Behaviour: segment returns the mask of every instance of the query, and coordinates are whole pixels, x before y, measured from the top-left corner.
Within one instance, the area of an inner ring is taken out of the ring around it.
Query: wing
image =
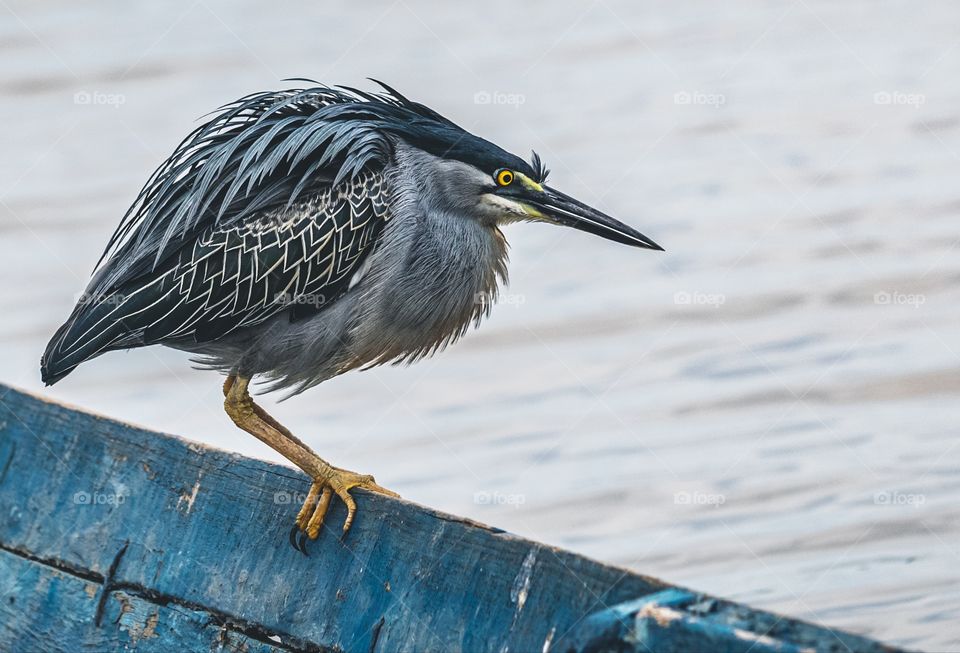
[[[46,360],[53,360],[68,371],[83,361],[110,350],[160,343],[209,342],[287,311],[293,320],[315,313],[348,291],[351,279],[373,247],[383,225],[389,218],[389,187],[383,173],[367,171],[337,186],[311,195],[289,207],[282,206],[231,224],[210,226],[193,241],[166,258],[159,268],[130,280],[90,302],[80,301],[74,314],[48,348]]]
[[[363,173],[351,181],[317,195],[286,210],[280,208],[239,224],[214,228],[197,240],[193,247],[181,251],[175,265],[158,283],[156,291],[165,297],[149,313],[151,319],[141,335],[143,344],[186,339],[201,342],[216,340],[242,328],[260,323],[286,310],[293,320],[316,312],[348,291],[351,279],[370,250],[388,216],[388,193],[382,173]]]

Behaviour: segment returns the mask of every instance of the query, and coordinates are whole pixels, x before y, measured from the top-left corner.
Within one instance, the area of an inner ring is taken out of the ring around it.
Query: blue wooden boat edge
[[[307,559],[284,543],[297,496],[306,490],[307,478],[293,470],[125,424],[0,385],[0,651],[67,650],[207,651],[213,646],[230,651],[625,651],[749,653],[816,651],[901,651],[858,635],[812,624],[702,594],[408,502],[357,492],[361,516],[346,540],[329,530],[313,543],[313,555]],[[330,516],[335,524],[345,516],[339,508]]]

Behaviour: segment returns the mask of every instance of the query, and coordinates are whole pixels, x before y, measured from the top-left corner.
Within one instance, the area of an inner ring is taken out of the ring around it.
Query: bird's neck
[[[391,181],[395,195],[390,214],[375,250],[371,255],[370,270],[362,282],[364,325],[357,334],[364,350],[360,358],[376,363],[391,360],[414,360],[430,354],[455,341],[490,312],[500,285],[507,280],[507,243],[498,228],[452,210],[439,210],[436,203],[424,200],[422,192],[408,176],[396,175]]]

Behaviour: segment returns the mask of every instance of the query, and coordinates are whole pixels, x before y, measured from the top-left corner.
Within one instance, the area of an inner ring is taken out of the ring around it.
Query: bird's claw
[[[356,503],[348,491],[358,486],[388,496],[399,497],[398,494],[377,484],[372,475],[363,475],[333,467],[333,471],[329,476],[319,479],[315,479],[311,486],[303,506],[298,513],[290,535],[290,544],[305,555],[309,555],[306,548],[307,540],[317,539],[334,494],[338,496],[347,506],[348,513],[342,529],[344,535],[348,532],[353,522],[356,511]]]
[[[289,539],[291,546],[296,550],[302,553],[309,558],[309,553],[306,547],[307,538],[305,532],[304,534],[295,524],[291,529]]]

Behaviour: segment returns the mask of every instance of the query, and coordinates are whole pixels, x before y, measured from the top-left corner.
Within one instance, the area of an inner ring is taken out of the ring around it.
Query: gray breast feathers
[[[395,194],[391,221],[387,224],[369,261],[369,268],[357,288],[359,292],[349,333],[353,358],[346,367],[371,366],[388,362],[409,363],[434,353],[452,343],[489,313],[498,293],[499,285],[507,280],[507,244],[496,225],[486,223],[431,196],[436,190],[430,180],[409,172],[411,164],[419,171],[430,171],[432,157],[417,153],[413,161],[405,160],[407,152],[401,147],[398,168],[391,176]]]
[[[506,244],[500,232],[478,222],[445,216],[414,215],[403,210],[392,214],[367,261],[357,284],[332,305],[303,321],[291,322],[280,317],[251,330],[251,336],[238,343],[242,353],[225,342],[215,343],[204,351],[212,357],[205,362],[224,369],[240,354],[245,372],[264,375],[270,382],[268,390],[289,389],[293,395],[345,371],[388,363],[409,363],[432,354],[455,341],[490,312],[499,284],[506,279]],[[451,237],[464,245],[450,248]]]

